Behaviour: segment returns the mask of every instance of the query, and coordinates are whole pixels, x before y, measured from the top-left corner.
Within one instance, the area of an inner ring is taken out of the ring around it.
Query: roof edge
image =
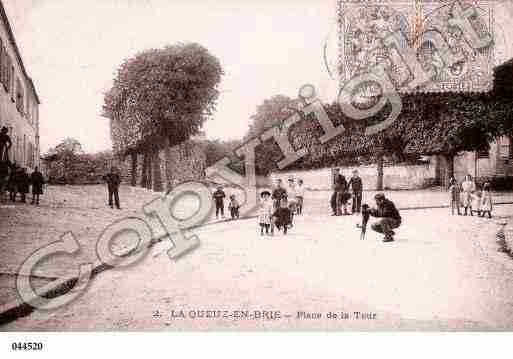
[[[33,82],[32,78],[28,74],[25,67],[18,47],[12,29],[6,12],[2,0],[0,0],[0,16],[3,22],[5,23],[9,39],[13,46],[15,54],[22,70],[23,74],[28,81],[33,91],[36,100],[38,104],[41,104],[40,100]]]

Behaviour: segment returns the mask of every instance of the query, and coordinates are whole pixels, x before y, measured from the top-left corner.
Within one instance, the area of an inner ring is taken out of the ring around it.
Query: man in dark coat
[[[286,190],[283,186],[282,181],[281,179],[277,179],[277,185],[273,191],[271,197],[273,201],[273,206],[275,210],[281,207],[280,204],[282,199],[287,199],[287,192]]]
[[[16,176],[17,188],[17,189],[20,194],[21,198],[21,202],[26,203],[26,196],[28,192],[29,194],[30,184],[30,178],[27,172],[26,168],[21,168]]]
[[[381,219],[377,222],[372,224],[371,227],[373,230],[379,233],[383,233],[385,236],[383,242],[390,242],[394,241],[393,237],[395,233],[392,229],[398,228],[401,224],[401,217],[398,210],[393,202],[385,198],[385,194],[379,193],[375,195],[375,199],[377,208],[370,209],[370,215]]]
[[[361,209],[362,195],[363,187],[362,180],[359,176],[359,174],[357,170],[353,170],[353,175],[348,184],[351,187],[353,195],[352,212],[353,214],[358,213],[360,213]]]
[[[334,192],[331,199],[331,204],[333,212],[333,215],[342,215],[342,205],[344,208],[343,214],[348,214],[346,206],[348,198],[347,197],[348,184],[346,178],[341,174],[340,168],[335,176],[334,181]]]
[[[216,191],[213,194],[216,210],[216,219],[219,219],[219,214],[224,220],[224,200],[226,196],[222,186],[218,186]]]
[[[112,166],[110,173],[106,174],[103,178],[107,183],[109,198],[109,206],[113,209],[113,198],[114,196],[114,201],[117,209],[121,209],[119,199],[119,187],[121,180],[116,168]]]
[[[8,134],[8,128],[4,126],[0,131],[0,162],[9,160],[8,156],[8,152],[12,145],[12,142],[10,137]]]
[[[7,183],[7,189],[9,193],[9,197],[12,202],[15,202],[18,189],[17,188],[17,174],[19,169],[18,168],[15,162],[10,164],[10,171]]]
[[[45,182],[42,174],[36,166],[35,169],[33,173],[32,173],[30,177],[30,181],[32,185],[32,202],[30,203],[34,204],[39,205],[39,196],[44,193],[43,192],[43,186]]]
[[[4,192],[7,187],[8,177],[9,179],[10,167],[10,163],[7,161],[0,161],[0,200],[1,202],[4,198]]]

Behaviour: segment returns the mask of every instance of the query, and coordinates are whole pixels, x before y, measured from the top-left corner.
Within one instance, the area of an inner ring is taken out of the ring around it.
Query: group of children
[[[261,198],[260,209],[258,217],[258,221],[260,228],[260,234],[264,236],[264,229],[266,235],[274,236],[274,229],[283,230],[284,235],[287,235],[288,228],[292,227],[293,215],[294,215],[293,208],[289,203],[286,197],[273,201],[271,199],[271,194],[268,190],[261,193]]]
[[[213,194],[214,201],[216,209],[216,219],[219,219],[220,215],[223,220],[225,218],[224,211],[224,200],[226,196],[222,186],[218,186],[216,191]],[[228,208],[230,212],[231,219],[239,219],[239,211],[240,205],[236,198],[233,194],[229,196],[229,203]]]
[[[274,229],[283,230],[283,234],[287,234],[288,229],[292,227],[294,215],[301,215],[303,211],[304,197],[305,190],[303,186],[303,182],[300,178],[297,187],[293,178],[288,179],[288,188],[283,187],[281,178],[277,180],[277,184],[272,193],[266,190],[260,193],[261,199],[258,216],[258,220],[261,235],[274,235]],[[225,207],[224,201],[226,196],[222,186],[218,186],[216,191],[212,194],[216,210],[216,219],[225,219],[224,211]],[[229,198],[228,208],[230,212],[231,219],[238,219],[240,205],[233,193]]]
[[[492,218],[493,202],[490,183],[485,183],[481,191],[477,190],[475,182],[472,179],[471,175],[467,175],[461,185],[453,178],[451,178],[449,190],[451,203],[451,215],[455,214],[462,215],[460,208],[463,207],[464,211],[463,215],[467,216],[469,213],[472,217],[475,212],[479,216],[483,217],[487,214],[489,218]]]
[[[272,194],[268,191],[260,192],[261,200],[258,221],[260,228],[260,233],[263,237],[264,234],[274,236],[274,229],[283,230],[283,234],[286,235],[289,228],[293,227],[293,221],[294,215],[302,215],[303,211],[305,189],[303,184],[303,180],[299,179],[296,187],[294,178],[288,178],[288,188],[283,187],[281,179],[278,179]]]

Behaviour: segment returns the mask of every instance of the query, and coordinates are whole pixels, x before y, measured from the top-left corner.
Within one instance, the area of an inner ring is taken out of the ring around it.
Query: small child
[[[460,203],[461,189],[458,183],[453,176],[450,181],[450,185],[449,189],[450,197],[451,215],[455,215],[455,208],[457,211],[457,215],[461,215],[460,207]]]
[[[472,179],[471,175],[466,175],[464,180],[461,184],[461,202],[462,206],[464,209],[464,215],[466,216],[468,212],[469,208],[470,210],[470,215],[472,215],[472,193],[475,192],[476,188],[475,182]]]
[[[240,205],[236,199],[235,195],[231,194],[229,198],[230,198],[229,206],[228,207],[230,211],[231,217],[232,219],[239,218],[239,211]]]
[[[471,194],[471,198],[470,213],[472,217],[473,215],[473,214],[475,211],[479,217],[481,214],[481,192],[477,191],[476,191]]]
[[[296,189],[297,213],[296,211],[297,216],[298,215],[302,215],[303,209],[304,198],[305,190],[302,179],[298,179],[298,185]]]
[[[259,224],[261,231],[261,236],[263,236],[265,231],[266,235],[269,235],[269,229],[271,226],[271,217],[273,210],[273,202],[270,200],[271,194],[269,191],[264,191],[260,194],[262,201],[261,199],[259,214],[258,218]],[[272,234],[272,228],[271,231]]]
[[[484,217],[487,213],[489,218],[492,218],[491,214],[493,207],[493,203],[490,183],[485,183],[482,191],[481,198],[481,206],[480,208],[481,212],[481,216]]]
[[[214,192],[213,197],[215,202],[216,210],[216,219],[219,219],[219,215],[220,213],[223,219],[224,217],[224,199],[226,196],[225,192],[223,190],[222,186],[218,186],[216,191]]]
[[[283,226],[283,232],[286,236],[288,228],[291,224],[291,211],[288,206],[287,199],[282,199],[280,203],[280,208],[276,209],[272,216],[272,221],[275,226],[279,231]]]

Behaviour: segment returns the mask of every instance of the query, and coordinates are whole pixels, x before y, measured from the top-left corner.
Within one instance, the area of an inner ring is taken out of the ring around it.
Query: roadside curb
[[[36,309],[33,304],[37,303],[39,297],[35,296],[26,302],[24,302],[19,298],[3,305],[0,305],[0,327],[30,314]],[[79,278],[76,274],[59,278],[44,286],[38,290],[39,295],[44,298],[53,299],[72,291]],[[503,246],[507,249],[508,253],[513,257],[513,220],[511,220],[498,232],[498,237],[504,240]],[[218,224],[252,219],[257,218],[255,214],[235,220],[228,219],[200,224],[185,229],[188,231]],[[98,260],[94,263],[90,280],[92,280],[99,274],[114,267]],[[438,206],[402,207],[398,210],[417,210],[450,208],[447,204]],[[169,235],[164,236],[152,239],[146,247],[139,250],[148,250],[155,245],[164,241]],[[128,257],[134,253],[133,249],[126,249],[119,255],[121,258]],[[494,205],[511,205],[513,202],[499,202]]]

